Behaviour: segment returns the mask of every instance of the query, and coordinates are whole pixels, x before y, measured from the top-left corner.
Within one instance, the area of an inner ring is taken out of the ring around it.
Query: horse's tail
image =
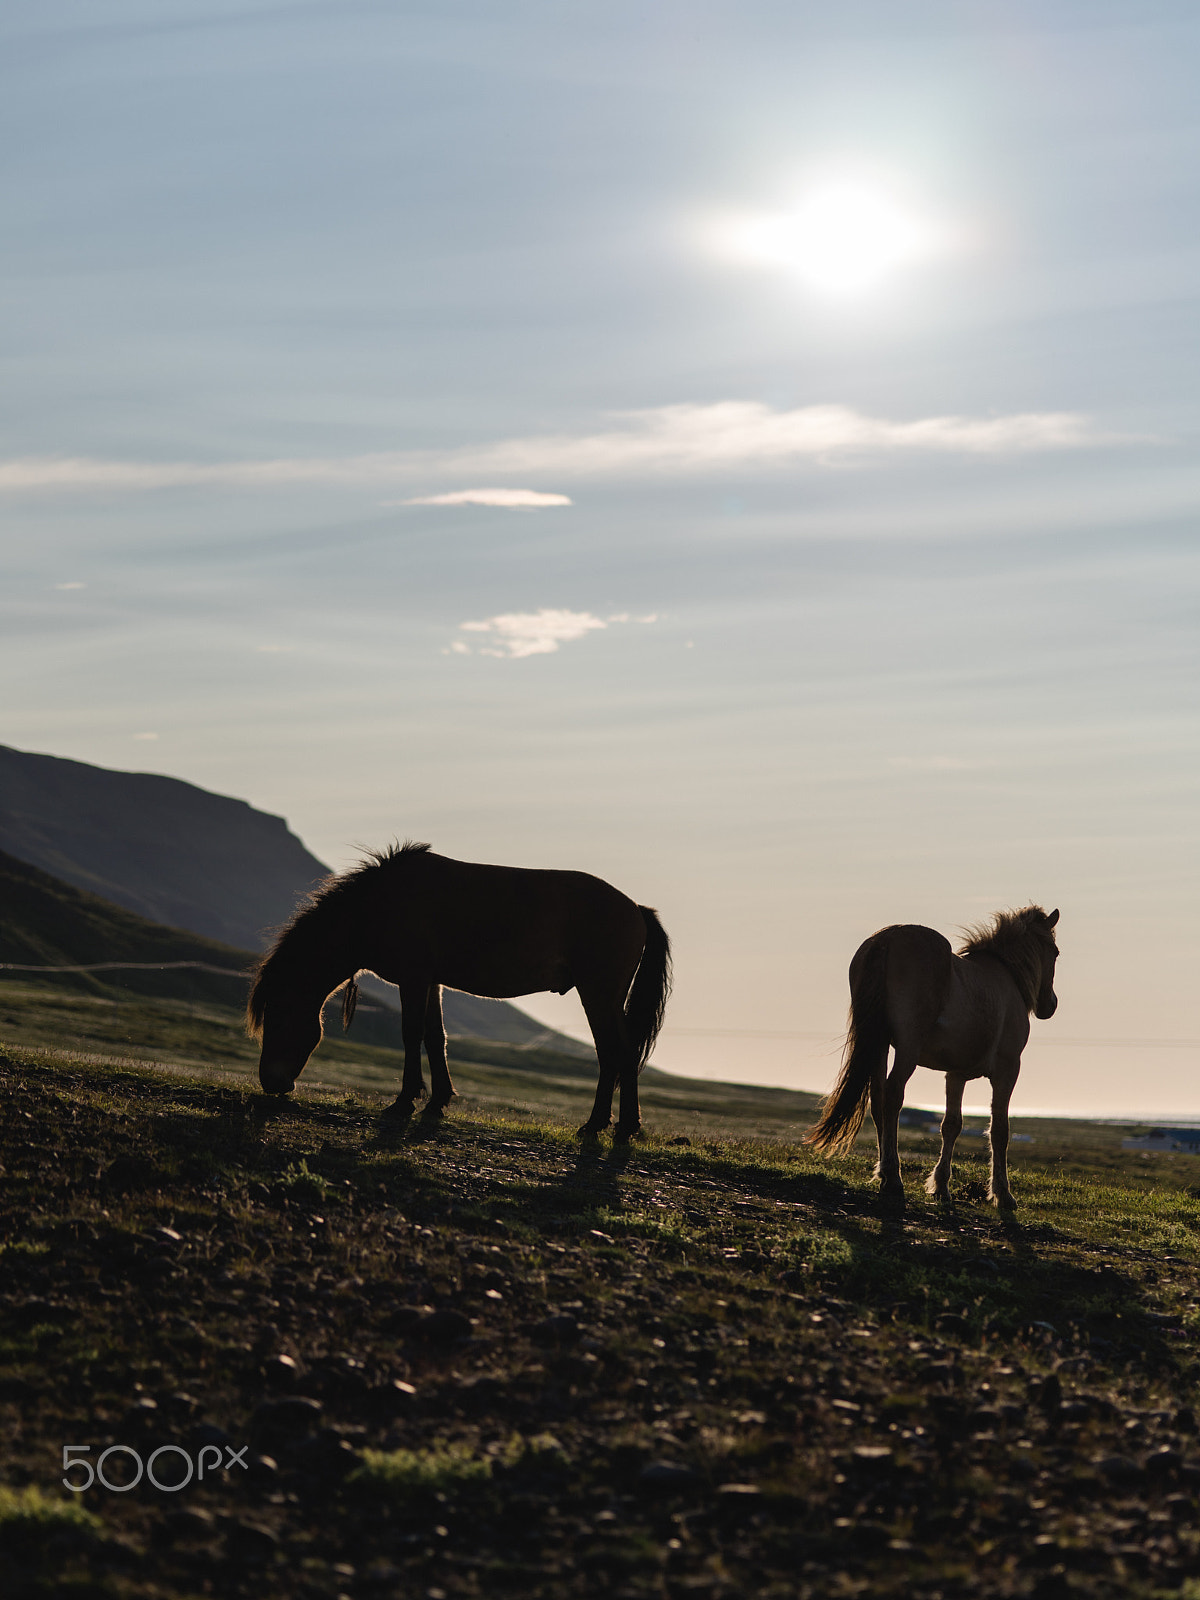
[[[862,964],[853,981],[848,1031],[840,1075],[824,1106],[821,1117],[805,1137],[805,1141],[827,1154],[844,1153],[852,1146],[864,1121],[869,1099],[872,1077],[881,1065],[885,1065],[891,1040],[886,1013],[886,942],[879,933],[866,942],[862,952]]]
[[[635,1052],[639,1073],[644,1069],[662,1025],[672,982],[670,941],[654,909],[638,906],[646,928],[646,941],[641,960],[626,1002],[625,1017],[630,1042]]]

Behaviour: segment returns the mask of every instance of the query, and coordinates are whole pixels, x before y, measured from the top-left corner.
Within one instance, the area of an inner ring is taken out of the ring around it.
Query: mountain
[[[290,917],[299,898],[330,871],[289,830],[284,819],[177,779],[153,774],[120,772],[0,745],[0,850],[76,888],[159,926],[160,934],[183,929],[203,943],[215,941],[237,965],[268,942],[272,930]],[[444,1014],[449,1033],[525,1045],[544,1042],[569,1053],[591,1055],[591,1049],[543,1027],[511,1004],[445,991]],[[364,986],[375,1003],[396,1005],[392,989],[370,980]],[[37,938],[55,939],[47,924]],[[89,959],[121,959],[101,953]]]
[[[243,949],[261,949],[271,928],[289,916],[298,896],[329,872],[288,829],[284,819],[256,811],[245,802],[211,793],[183,781],[152,774],[119,772],[0,746],[0,849],[157,923],[185,929]]]

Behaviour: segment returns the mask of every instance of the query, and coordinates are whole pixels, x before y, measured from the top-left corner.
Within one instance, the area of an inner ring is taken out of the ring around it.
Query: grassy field
[[[570,1130],[590,1101],[590,1075],[574,1061],[479,1047],[454,1069],[463,1097],[443,1122],[395,1130],[379,1120],[388,1063],[368,1047],[330,1040],[295,1099],[278,1105],[259,1095],[231,1016],[143,1001],[84,1009],[8,984],[0,995],[0,1078],[5,1110],[0,1161],[0,1563],[6,1596],[453,1596],[1066,1595],[1200,1596],[1200,1450],[1194,1412],[1200,1357],[1198,1160],[1121,1153],[1121,1129],[1039,1123],[1014,1151],[1015,1222],[986,1207],[980,1144],[963,1151],[954,1209],[934,1207],[920,1189],[934,1141],[906,1134],[907,1214],[879,1210],[865,1148],[836,1164],[812,1158],[796,1143],[813,1098],[645,1075],[646,1136],[628,1149],[577,1145]],[[89,1446],[111,1482],[74,1496],[61,1485],[63,1446]],[[122,1475],[166,1445],[157,1475],[170,1484],[206,1450],[206,1477],[174,1493]],[[151,1053],[163,1066],[96,1060]]]

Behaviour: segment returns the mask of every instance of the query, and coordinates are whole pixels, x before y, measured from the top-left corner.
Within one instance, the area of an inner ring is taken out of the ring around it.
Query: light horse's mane
[[[1028,1009],[1034,1010],[1042,980],[1044,956],[1057,948],[1049,917],[1040,906],[1030,905],[1020,909],[997,912],[989,923],[975,924],[963,929],[964,942],[957,954],[965,958],[989,956],[1001,962],[1012,975]]]
[[[247,1003],[246,1024],[250,1037],[261,1038],[272,980],[279,970],[279,956],[292,957],[302,952],[315,937],[319,938],[331,919],[340,918],[365,890],[372,888],[377,871],[391,869],[431,849],[428,843],[407,840],[401,845],[397,840],[382,849],[366,851],[358,865],[342,873],[327,875],[298,905],[290,919],[278,931],[271,945],[251,970],[252,984]],[[344,986],[342,1012],[344,1029],[349,1027],[357,1004],[358,986],[353,976]]]

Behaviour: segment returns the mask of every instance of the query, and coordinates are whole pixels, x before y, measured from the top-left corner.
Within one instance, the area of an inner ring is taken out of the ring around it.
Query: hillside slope
[[[154,922],[94,894],[88,893],[0,850],[0,963],[52,967],[99,963],[201,962],[222,972],[196,970],[138,971],[135,966],[100,972],[0,972],[0,977],[98,994],[120,989],[153,996],[205,1001],[236,1009],[245,1003],[246,979],[221,973],[245,974],[255,957],[248,951]]]

